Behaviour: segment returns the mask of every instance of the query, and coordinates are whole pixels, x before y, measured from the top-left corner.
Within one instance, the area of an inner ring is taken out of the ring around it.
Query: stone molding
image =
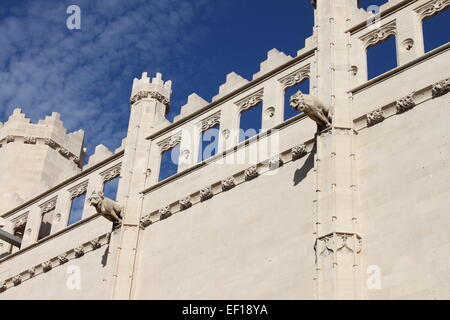
[[[191,207],[192,206],[191,197],[189,196],[187,196],[179,200],[180,208],[180,210],[185,210]]]
[[[169,99],[157,91],[139,91],[131,97],[130,101],[131,105],[133,105],[137,102],[145,98],[154,99],[162,103],[167,106],[169,106]]]
[[[296,146],[292,148],[292,160],[296,160],[301,158],[307,154],[307,149],[305,144],[301,144],[301,145]]]
[[[221,112],[219,111],[209,116],[200,122],[201,124],[201,131],[205,131],[213,127],[218,124],[220,124],[220,120]]]
[[[234,103],[239,107],[240,112],[248,109],[254,106],[263,101],[264,89],[261,89],[244,98]]]
[[[19,285],[28,280],[38,275],[49,272],[56,267],[64,264],[68,262],[69,260],[79,258],[91,251],[93,251],[105,245],[109,244],[110,233],[106,233],[94,239],[54,257],[28,269],[24,271],[11,276],[5,280],[0,283],[0,292],[4,291],[11,287]],[[53,263],[56,262],[57,264]]]
[[[83,182],[74,187],[73,187],[68,190],[70,194],[70,199],[72,200],[77,197],[87,192],[88,182],[88,180],[87,180]]]
[[[359,38],[362,42],[363,41],[365,49],[382,41],[389,37],[389,36],[393,35],[395,36],[397,32],[396,29],[396,24],[395,20],[394,20],[371,32]]]
[[[310,64],[308,64],[295,71],[294,71],[278,80],[281,84],[284,91],[285,90],[297,84],[310,77]]]
[[[200,195],[200,201],[205,201],[212,198],[213,197],[213,193],[212,188],[211,186],[203,188],[199,191]]]
[[[158,143],[157,144],[160,148],[161,153],[170,149],[174,147],[181,142],[181,132],[179,132],[169,137],[164,139]]]
[[[449,92],[450,92],[450,78],[446,78],[446,79],[440,81],[432,85],[432,96],[433,98],[438,97],[444,95]]]
[[[41,213],[44,214],[51,211],[55,209],[57,200],[57,196],[56,196],[51,199],[45,202],[39,206],[41,210]]]
[[[244,171],[245,181],[249,181],[257,177],[258,177],[259,174],[257,169],[257,165],[252,165],[254,166],[251,166]]]
[[[120,176],[121,172],[121,163],[118,163],[112,167],[100,173],[103,183],[104,183],[117,177]]]
[[[165,206],[159,209],[158,212],[160,215],[161,219],[165,219],[169,217],[171,214],[170,206],[168,205],[166,206]]]
[[[414,11],[418,14],[420,20],[422,20],[427,17],[431,16],[438,12],[443,10],[450,5],[450,0],[432,0],[415,9]]]
[[[325,258],[331,255],[335,255],[336,253],[340,253],[344,254],[349,253],[359,254],[362,249],[362,237],[355,233],[341,232],[335,232],[323,236],[316,239],[316,242],[314,246],[314,249],[316,257],[316,266],[319,270],[320,268],[319,264],[321,259]],[[333,264],[337,263],[334,258]]]
[[[227,191],[235,187],[236,185],[236,181],[234,177],[232,176],[229,177],[221,181],[222,190],[225,191]]]

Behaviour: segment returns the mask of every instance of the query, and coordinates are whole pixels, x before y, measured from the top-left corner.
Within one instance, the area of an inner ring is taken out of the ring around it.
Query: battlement
[[[165,81],[162,80],[162,73],[156,73],[156,77],[151,78],[147,76],[147,72],[143,72],[140,79],[134,78],[133,83],[130,101],[132,105],[137,102],[144,98],[154,98],[162,103],[167,106],[166,113],[168,112],[169,108],[170,99],[172,91],[171,88],[172,83],[171,80]]]
[[[20,108],[16,108],[6,122],[0,126],[0,149],[11,143],[21,143],[31,145],[40,144],[44,144],[58,151],[60,155],[74,162],[78,165],[82,154],[82,149],[84,137],[84,130],[80,130],[67,134],[67,130],[64,126],[59,113],[53,112],[50,116],[46,116],[44,120],[39,120],[37,124],[31,123],[30,119],[24,114]]]

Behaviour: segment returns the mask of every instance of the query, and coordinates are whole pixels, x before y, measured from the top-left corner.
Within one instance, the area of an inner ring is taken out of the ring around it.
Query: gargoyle
[[[332,118],[332,114],[330,108],[326,106],[322,103],[315,97],[308,94],[304,94],[300,91],[299,91],[290,97],[290,106],[299,112],[303,112],[311,119],[317,123],[319,131],[327,128],[331,126]]]
[[[105,197],[102,191],[95,192],[95,190],[88,199],[90,205],[94,206],[99,214],[103,216],[110,221],[116,223],[121,223],[122,217],[123,207],[117,202]]]

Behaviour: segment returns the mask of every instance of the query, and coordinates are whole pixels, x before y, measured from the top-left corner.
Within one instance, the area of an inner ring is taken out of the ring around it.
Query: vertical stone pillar
[[[163,82],[161,74],[157,74],[155,78],[149,79],[145,72],[140,79],[134,79],[131,97],[131,111],[122,167],[122,180],[119,186],[118,195],[118,201],[124,205],[124,217],[120,232],[112,232],[111,237],[111,244],[117,246],[113,249],[116,255],[113,279],[112,299],[130,299],[133,281],[140,226],[141,211],[143,198],[140,192],[145,189],[150,157],[150,142],[146,138],[152,131],[157,130],[169,122],[164,118],[169,106],[171,91],[171,81]]]
[[[361,249],[361,238],[358,232],[358,222],[355,206],[356,197],[355,166],[356,157],[353,142],[354,138],[353,123],[351,116],[351,96],[347,93],[350,88],[350,54],[351,46],[349,33],[344,32],[349,29],[352,15],[357,11],[357,0],[318,0],[316,4],[316,29],[315,36],[318,47],[316,55],[317,92],[319,100],[333,108],[333,123],[331,128],[316,135],[317,152],[315,159],[316,188],[315,211],[315,227],[316,277],[316,298],[321,299],[354,299],[359,297],[359,284],[358,274],[359,256]]]

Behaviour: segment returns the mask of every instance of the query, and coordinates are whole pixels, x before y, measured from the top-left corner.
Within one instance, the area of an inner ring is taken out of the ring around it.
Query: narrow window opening
[[[396,39],[394,35],[392,35],[383,41],[371,46],[367,50],[367,58],[368,78],[369,80],[378,76],[396,67],[397,67]]]
[[[159,176],[159,181],[161,181],[177,173],[178,171],[178,163],[180,151],[180,147],[178,143],[176,146],[168,150],[164,151],[161,155],[160,169]]]
[[[216,124],[216,125],[208,129],[203,131],[200,136],[200,141],[199,145],[200,147],[198,157],[198,162],[201,162],[217,154],[220,124]]]
[[[105,182],[103,186],[103,192],[105,196],[106,197],[116,201],[118,188],[119,182],[119,177],[116,177],[112,179]]]
[[[284,120],[287,120],[299,114],[299,112],[294,109],[295,108],[290,107],[290,97],[300,90],[301,92],[305,94],[309,94],[310,92],[310,82],[308,78],[306,78],[299,83],[291,87],[286,89],[284,95]]]
[[[73,224],[81,220],[83,212],[85,201],[86,195],[84,192],[83,194],[77,197],[72,199],[71,207],[69,216],[68,225],[68,226]]]
[[[448,21],[450,21],[450,9],[446,9],[440,12],[433,16],[429,17],[423,20],[423,29],[424,47],[426,53],[445,44],[450,42],[450,33],[448,30]]]
[[[41,223],[38,235],[38,240],[39,240],[50,235],[51,231],[52,223],[53,222],[54,210],[50,210],[52,211],[47,212],[42,215]]]
[[[258,103],[258,104],[240,113],[240,125],[239,142],[246,140],[259,133],[262,127],[262,103]]]

